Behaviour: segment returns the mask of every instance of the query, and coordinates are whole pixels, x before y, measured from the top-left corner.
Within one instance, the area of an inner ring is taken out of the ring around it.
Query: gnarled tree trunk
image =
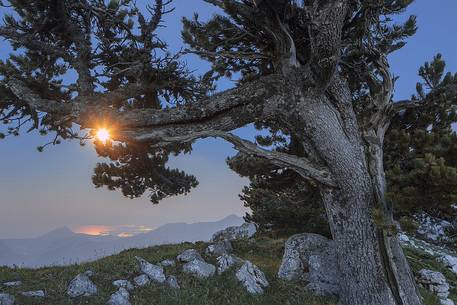
[[[337,187],[321,187],[321,192],[333,238],[337,245],[337,254],[339,270],[341,274],[341,288],[340,303],[346,305],[422,305],[421,298],[416,288],[414,278],[394,232],[392,216],[384,198],[385,179],[382,170],[382,142],[377,145],[378,159],[373,159],[372,146],[363,139],[348,97],[344,92],[344,87],[335,87],[333,100],[323,94],[305,98],[306,102],[298,103],[296,119],[303,122],[305,139],[311,142],[329,169]],[[382,172],[371,169],[373,164]]]

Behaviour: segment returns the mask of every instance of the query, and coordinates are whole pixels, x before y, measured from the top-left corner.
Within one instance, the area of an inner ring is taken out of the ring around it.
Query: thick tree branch
[[[16,79],[8,80],[8,86],[15,96],[35,110],[69,117],[74,122],[88,128],[94,128],[103,120],[114,125],[119,130],[123,130],[127,134],[129,129],[146,130],[161,130],[160,127],[178,128],[188,124],[195,124],[197,129],[208,125],[208,121],[217,122],[221,126],[226,126],[223,130],[227,130],[227,118],[231,118],[233,129],[240,127],[254,120],[254,115],[261,115],[265,100],[271,100],[281,91],[282,79],[275,75],[270,75],[214,95],[194,103],[167,109],[136,109],[123,112],[107,107],[107,103],[117,100],[126,100],[137,95],[142,92],[143,88],[134,83],[107,93],[100,93],[92,97],[79,97],[69,102],[63,102],[41,98],[31,90],[22,82]],[[136,135],[143,132],[135,132]],[[225,119],[221,116],[225,114]]]
[[[292,155],[279,152],[266,150],[247,140],[241,139],[241,138],[230,133],[222,132],[215,132],[214,136],[220,137],[233,144],[237,150],[246,154],[267,159],[273,164],[278,166],[291,168],[307,180],[313,180],[324,185],[333,187],[337,186],[331,177],[329,172],[326,168],[318,167],[307,159],[298,157]]]
[[[59,101],[46,99],[41,97],[26,86],[22,81],[15,79],[10,79],[6,85],[18,99],[29,105],[33,109],[38,111],[61,115],[67,115],[71,114],[72,110],[71,104],[65,103]]]

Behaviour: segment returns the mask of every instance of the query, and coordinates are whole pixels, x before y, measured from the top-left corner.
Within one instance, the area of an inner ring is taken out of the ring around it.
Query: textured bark
[[[342,277],[341,286],[341,305],[418,305],[422,303],[416,290],[413,277],[396,238],[386,231],[383,225],[375,222],[376,211],[380,208],[378,196],[384,197],[383,190],[384,181],[382,176],[375,180],[370,173],[365,144],[356,125],[343,123],[346,121],[353,122],[350,111],[346,119],[337,111],[329,100],[322,95],[304,97],[299,106],[299,119],[303,121],[305,133],[324,160],[339,187],[336,189],[322,188],[322,195],[332,234],[337,246],[338,263]],[[388,209],[382,210],[384,218],[388,218]],[[338,104],[345,105],[345,100],[338,100]]]

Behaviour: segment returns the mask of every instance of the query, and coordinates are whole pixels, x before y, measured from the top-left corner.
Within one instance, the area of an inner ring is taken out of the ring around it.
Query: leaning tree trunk
[[[338,265],[341,276],[341,285],[340,304],[349,305],[421,305],[422,301],[415,284],[411,271],[394,233],[391,230],[393,222],[388,210],[380,199],[384,197],[384,174],[373,177],[374,173],[370,169],[370,162],[367,151],[369,146],[365,144],[350,104],[350,96],[344,96],[344,92],[339,92],[341,100],[337,101],[338,105],[325,95],[303,98],[296,112],[296,118],[304,124],[304,137],[311,142],[329,169],[338,186],[337,188],[322,188],[321,192],[333,238],[336,242]],[[379,147],[381,154],[383,149]]]

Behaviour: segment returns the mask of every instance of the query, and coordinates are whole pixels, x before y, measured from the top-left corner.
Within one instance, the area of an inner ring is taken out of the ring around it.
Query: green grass
[[[24,283],[21,287],[2,289],[2,291],[15,295],[17,304],[40,305],[63,305],[76,304],[105,305],[110,295],[117,290],[112,284],[113,280],[126,279],[131,280],[140,273],[134,256],[140,256],[153,263],[159,262],[167,258],[174,258],[185,249],[194,248],[204,251],[206,244],[202,243],[192,244],[185,244],[160,246],[144,249],[134,249],[90,263],[61,267],[44,268],[36,270],[22,269],[0,268],[0,282],[20,280]],[[242,241],[234,243],[235,253],[242,258],[250,260],[264,271],[270,283],[270,287],[266,289],[265,294],[260,296],[250,296],[237,282],[233,270],[206,280],[200,280],[182,273],[180,265],[165,268],[167,274],[172,274],[176,275],[181,286],[181,290],[173,290],[163,285],[153,284],[146,287],[137,289],[132,293],[131,300],[132,305],[282,305],[335,305],[336,301],[312,297],[301,285],[286,283],[276,279],[275,275],[278,270],[283,250],[284,240],[274,240],[266,238],[260,238],[254,243]],[[66,289],[68,284],[74,276],[89,269],[96,272],[92,279],[99,289],[98,297],[84,297],[72,300],[66,296]],[[43,300],[18,296],[20,291],[34,290],[45,289],[47,297]],[[207,261],[215,264],[215,257],[206,257]]]
[[[259,237],[255,242],[243,241],[233,242],[235,254],[244,259],[250,260],[264,271],[270,283],[263,296],[250,296],[236,280],[233,270],[206,280],[200,280],[181,272],[181,265],[165,268],[167,274],[172,274],[176,275],[181,286],[181,290],[173,290],[164,285],[152,284],[146,287],[137,289],[132,293],[131,300],[132,305],[313,305],[336,305],[336,300],[317,298],[312,296],[304,289],[303,285],[284,282],[275,278],[283,253],[284,239],[273,239],[265,237]],[[0,283],[8,281],[21,280],[24,284],[20,287],[2,289],[2,291],[15,295],[17,304],[24,305],[74,305],[78,304],[105,305],[110,295],[117,290],[112,284],[115,279],[132,279],[140,273],[134,256],[140,256],[153,263],[169,258],[174,258],[185,249],[195,248],[204,253],[205,243],[185,243],[177,245],[168,245],[153,247],[145,249],[132,249],[94,262],[78,265],[37,269],[33,270],[29,269],[0,268]],[[85,297],[74,299],[67,298],[66,291],[67,285],[77,274],[91,269],[95,274],[92,279],[100,291],[96,297]],[[443,272],[452,286],[457,286],[457,278],[453,273],[446,269],[432,257],[424,253],[419,253],[410,249],[404,250],[415,272],[423,268],[431,269]],[[37,299],[21,297],[18,292],[44,289],[47,295],[45,299]],[[434,294],[421,289],[426,305],[439,305],[439,301]],[[451,292],[450,298],[457,302],[457,292],[454,288]],[[215,264],[215,257],[205,257],[208,262]]]

